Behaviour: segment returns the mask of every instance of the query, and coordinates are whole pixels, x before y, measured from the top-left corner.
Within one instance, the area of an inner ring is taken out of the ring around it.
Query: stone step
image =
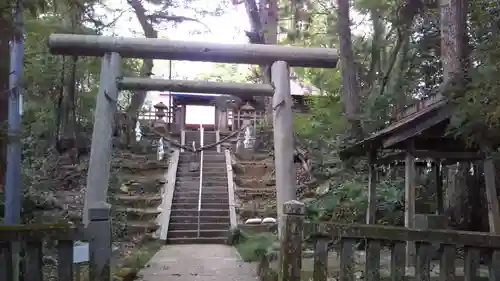
[[[206,153],[204,153],[204,155],[209,156],[219,156],[223,157],[226,155],[222,152],[213,151],[209,151]]]
[[[120,227],[123,227],[125,236],[126,236],[149,233],[153,232],[159,229],[159,225],[155,222],[151,221],[128,221],[125,223],[120,224]]]
[[[216,169],[207,169],[203,168],[203,176],[206,177],[223,178],[227,177],[227,173],[226,170]],[[199,170],[195,171],[190,171],[187,169],[183,169],[181,170],[177,170],[176,173],[177,177],[182,177],[186,176],[195,177],[199,177],[200,173],[200,171]]]
[[[176,180],[176,188],[184,188],[195,187],[199,187],[199,180],[195,181],[181,181],[177,182]],[[227,185],[227,180],[223,181],[208,181],[204,180],[203,183],[203,187],[226,187]]]
[[[218,158],[225,159],[225,153],[221,152],[217,152],[216,150],[212,151],[206,151],[203,153],[205,158]],[[217,146],[213,147],[216,148],[216,147]]]
[[[123,207],[119,207],[115,209],[118,212],[127,214],[126,215],[128,220],[141,220],[154,221],[156,218],[161,212],[157,207],[155,208],[137,208]]]
[[[209,175],[203,174],[203,180],[206,181],[211,181],[209,182],[218,181],[226,181],[227,183],[227,176],[215,175]]]
[[[154,179],[151,180],[142,182],[130,182],[132,183],[123,184],[120,188],[120,192],[123,194],[132,195],[130,194],[137,193],[143,194],[146,193],[152,193],[154,194],[158,192],[165,183],[165,181]]]
[[[227,216],[208,216],[200,217],[199,220],[200,223],[230,223],[229,212],[228,212]],[[188,223],[197,224],[198,222],[198,216],[173,216],[171,215],[170,219],[170,223]]]
[[[224,160],[225,162],[226,156],[223,152],[217,152],[217,146],[209,148],[215,150],[206,150],[208,149],[203,150],[203,160]],[[198,159],[199,161],[201,153],[198,153],[193,155],[193,152],[189,151],[190,152],[184,152],[186,153],[180,155],[179,158],[180,161],[190,161],[193,159]],[[197,150],[199,147],[197,144],[196,146]],[[193,145],[189,145],[190,147]]]
[[[205,156],[203,160],[204,164],[205,167],[205,165],[220,164],[225,164],[225,159],[224,157],[216,158],[210,158],[206,156]]]
[[[225,164],[212,164],[208,165],[207,163],[204,163],[203,167],[203,171],[205,172],[218,173],[226,174],[227,173],[226,166]],[[190,169],[189,165],[185,165],[185,166],[179,166],[176,172],[188,172],[190,171],[189,167]]]
[[[198,203],[179,203],[175,202],[177,203],[172,203],[171,208],[172,209],[192,209],[197,210],[198,208]],[[202,209],[221,209],[219,210],[229,209],[229,204],[213,203],[202,203],[201,205]]]
[[[216,169],[220,169],[226,171],[226,168],[225,159],[208,160],[204,159],[203,164],[203,168]]]
[[[219,183],[223,186],[226,186],[228,182],[227,179],[227,177],[221,178],[223,177],[213,177],[203,176],[203,183],[208,183],[212,185],[215,183]]]
[[[162,198],[160,195],[150,195],[146,194],[142,195],[117,194],[116,196],[115,194],[115,199],[119,205],[126,207],[138,208],[153,207],[159,206],[161,204]]]
[[[226,231],[230,229],[230,223],[200,223],[200,230],[226,230]],[[178,230],[197,230],[198,228],[198,224],[188,223],[170,223],[168,229],[173,231]]]
[[[204,168],[207,167],[211,167],[223,169],[225,170],[226,165],[225,158],[208,159],[205,157],[203,161],[203,164]],[[180,169],[187,168],[189,167],[189,163],[193,161],[199,162],[199,158],[193,160],[186,158],[187,159],[180,160],[180,162],[178,165],[178,170]]]
[[[202,193],[207,192],[211,193],[212,192],[228,192],[228,188],[225,186],[220,185],[210,186],[203,184],[202,189]],[[199,191],[199,183],[195,185],[187,185],[179,186],[178,189],[180,191],[191,192],[195,192]]]
[[[197,229],[195,230],[180,230],[168,231],[167,239],[170,238],[198,238],[198,237],[202,238],[223,237],[227,237],[229,229],[217,230],[201,230],[200,229],[199,234]]]
[[[198,171],[192,171],[194,172],[186,171],[177,171],[176,176],[179,177],[198,177],[199,179],[200,173],[199,169]]]
[[[228,237],[214,237],[186,238],[169,238],[167,237],[166,245],[167,244],[226,244],[227,238]]]
[[[185,191],[175,190],[174,194],[174,198],[198,198],[198,192],[191,192]],[[226,192],[203,192],[202,194],[202,198],[226,198],[228,197],[228,193]]]
[[[172,203],[173,204],[177,203],[190,204],[198,204],[198,197],[179,197],[175,198],[174,196]],[[229,204],[229,200],[227,196],[223,198],[202,198],[201,203],[202,201],[202,204],[208,203],[206,204]]]
[[[204,163],[203,168],[205,172],[205,170],[212,171],[220,171],[225,174],[227,173],[226,164],[218,163]]]
[[[182,177],[178,176],[177,178],[176,176],[176,183],[184,183],[189,182],[187,183],[198,182],[199,184],[199,176],[198,178],[196,177]]]
[[[203,168],[203,173],[202,173],[204,178],[227,178],[227,174],[225,170],[211,170]]]
[[[170,216],[193,216],[197,218],[198,214],[202,217],[218,217],[229,216],[229,209],[202,209],[199,213],[198,211],[197,209],[173,209],[172,207]]]

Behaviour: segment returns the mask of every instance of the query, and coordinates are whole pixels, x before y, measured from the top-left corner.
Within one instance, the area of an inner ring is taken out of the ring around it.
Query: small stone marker
[[[88,262],[89,260],[89,243],[79,241],[75,241],[74,243],[73,250],[73,263],[77,264],[80,263]]]

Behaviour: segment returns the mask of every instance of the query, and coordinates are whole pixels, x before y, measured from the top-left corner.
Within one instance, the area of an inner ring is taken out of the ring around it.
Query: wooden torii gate
[[[292,98],[290,90],[290,67],[304,67],[335,68],[338,60],[337,50],[325,48],[306,48],[272,45],[240,44],[223,44],[143,38],[125,38],[88,35],[53,34],[49,37],[48,44],[52,54],[75,56],[102,56],[99,91],[97,97],[89,167],[86,185],[84,216],[84,224],[88,223],[88,210],[93,206],[106,202],[110,169],[113,123],[119,91],[126,90],[163,91],[229,94],[241,97],[260,96],[273,96],[273,116],[278,218],[282,217],[282,207],[285,202],[296,199],[296,173],[293,161],[294,143],[292,121]],[[271,65],[271,84],[224,83],[201,81],[170,80],[138,77],[122,77],[120,67],[122,58],[178,60],[263,65]]]

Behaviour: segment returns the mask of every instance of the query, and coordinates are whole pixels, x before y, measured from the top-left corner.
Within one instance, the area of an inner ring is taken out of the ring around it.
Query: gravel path
[[[148,263],[145,268],[140,271],[138,275],[138,280],[143,281],[218,281],[222,280],[227,281],[253,281],[257,280],[256,269],[254,264],[242,262],[237,252],[233,247],[222,245],[167,245],[162,247]]]

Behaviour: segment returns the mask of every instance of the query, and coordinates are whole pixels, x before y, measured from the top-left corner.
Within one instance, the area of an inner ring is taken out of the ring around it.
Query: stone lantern
[[[158,104],[154,105],[155,111],[155,116],[154,127],[155,129],[164,133],[168,133],[168,130],[164,118],[166,114],[165,110],[168,108],[164,103],[160,102]]]
[[[256,111],[254,107],[247,102],[242,106],[241,106],[238,112],[238,126],[241,122],[241,127],[237,128],[239,129],[245,127],[247,127],[244,132],[240,132],[238,138],[237,148],[249,148],[253,147],[253,144],[255,140],[254,127],[256,123]]]
[[[256,123],[256,111],[254,107],[247,102],[242,106],[241,106],[238,112],[238,120],[241,125],[239,128],[249,125],[251,126],[251,125]]]
[[[166,115],[165,110],[169,108],[162,102],[160,102],[155,105],[154,104],[156,119],[162,120]]]

